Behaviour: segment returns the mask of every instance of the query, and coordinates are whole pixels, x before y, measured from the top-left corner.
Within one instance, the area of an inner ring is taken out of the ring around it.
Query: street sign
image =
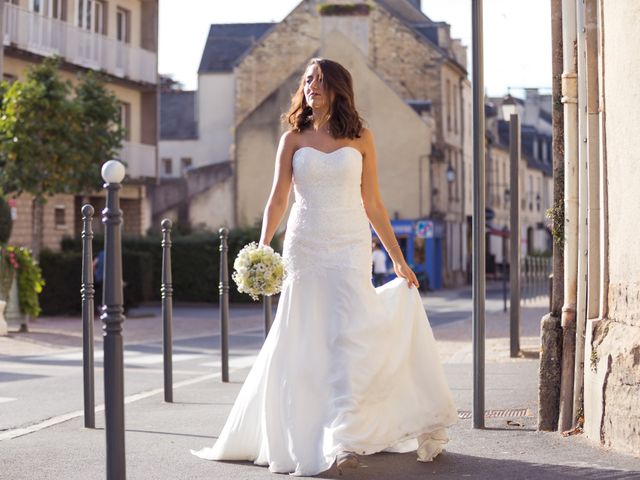
[[[434,225],[432,221],[425,220],[421,220],[416,222],[415,230],[415,234],[417,238],[434,238]]]

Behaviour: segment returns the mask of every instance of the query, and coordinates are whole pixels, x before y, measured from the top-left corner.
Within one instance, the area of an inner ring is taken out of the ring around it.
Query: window
[[[126,43],[130,43],[130,13],[128,10],[118,7],[116,13],[116,37],[118,41]]]
[[[458,97],[457,92],[454,91],[453,95],[453,115],[454,131],[457,135],[458,131]]]
[[[120,102],[120,118],[121,126],[125,129],[124,138],[125,141],[130,141],[131,119],[130,104],[126,102]]]
[[[77,0],[78,26],[86,30],[101,34],[106,34],[106,26],[105,5],[103,1],[99,0]]]
[[[192,159],[187,157],[183,157],[185,158],[181,158],[181,173],[184,174],[192,165]]]
[[[66,228],[66,214],[65,216],[66,211],[64,205],[58,205],[54,207],[54,222],[55,228]]]
[[[163,158],[162,161],[163,169],[165,177],[166,176],[171,176],[173,173],[173,168],[172,159],[170,158]]]
[[[451,82],[447,78],[446,83],[445,91],[446,95],[446,115],[447,131],[451,131],[451,112],[452,108],[451,91]]]
[[[29,0],[29,10],[49,17],[58,19],[62,19],[62,14],[63,0]]]

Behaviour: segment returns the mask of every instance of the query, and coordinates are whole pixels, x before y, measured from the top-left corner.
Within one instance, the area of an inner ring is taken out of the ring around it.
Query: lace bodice
[[[310,147],[302,147],[293,154],[293,179],[295,200],[288,220],[283,254],[288,263],[288,270],[292,276],[305,269],[337,268],[360,269],[365,275],[370,275],[371,267],[371,234],[361,198],[362,154],[354,147],[342,147],[332,152],[326,153]]]
[[[303,147],[294,153],[293,162],[294,190],[295,200],[300,207],[319,209],[342,209],[355,208],[361,206],[361,191],[362,157],[360,152],[352,147],[343,147],[328,153],[322,152],[311,147]]]

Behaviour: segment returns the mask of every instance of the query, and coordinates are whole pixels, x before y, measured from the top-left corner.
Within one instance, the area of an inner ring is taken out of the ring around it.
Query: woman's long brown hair
[[[362,121],[355,107],[352,77],[348,70],[338,63],[334,61],[322,58],[312,58],[305,69],[314,64],[318,65],[329,97],[333,96],[333,101],[329,109],[329,130],[334,138],[359,138],[363,126]],[[292,131],[301,132],[312,126],[313,118],[312,108],[307,104],[304,94],[305,76],[303,73],[298,89],[291,99],[291,105],[289,110],[283,117],[289,125]]]

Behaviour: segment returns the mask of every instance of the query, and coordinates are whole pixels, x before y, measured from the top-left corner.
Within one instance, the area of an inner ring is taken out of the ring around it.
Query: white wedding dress
[[[418,460],[431,461],[448,441],[445,429],[456,421],[457,413],[441,367],[434,338],[418,291],[399,278],[375,289],[371,282],[372,260],[371,233],[361,198],[362,155],[353,147],[343,147],[327,154],[308,146],[295,151],[293,162],[295,200],[288,220],[283,252],[288,270],[272,328],[237,398],[225,425],[214,446],[193,453],[207,460],[245,460],[268,466],[271,472],[314,475],[330,468],[339,452],[350,451],[365,455],[383,451],[405,452],[417,450]]]

